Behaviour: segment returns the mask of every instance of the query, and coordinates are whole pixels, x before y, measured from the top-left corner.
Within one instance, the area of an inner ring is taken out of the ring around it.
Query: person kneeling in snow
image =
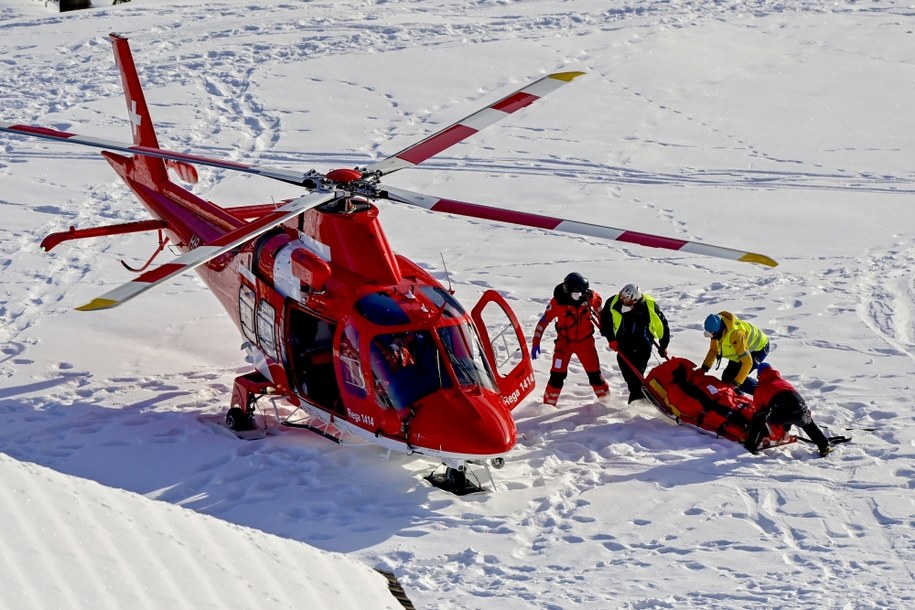
[[[770,423],[784,426],[786,434],[792,425],[800,426],[818,448],[820,456],[826,457],[831,451],[831,443],[814,421],[804,400],[795,389],[791,383],[781,377],[780,373],[768,363],[763,362],[758,365],[758,384],[753,396],[754,406],[759,408],[749,426],[745,447],[752,453],[758,453],[760,441],[767,432],[767,424]]]

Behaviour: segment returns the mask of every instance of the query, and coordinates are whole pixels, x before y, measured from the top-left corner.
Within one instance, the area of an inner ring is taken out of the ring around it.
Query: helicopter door
[[[521,327],[514,313],[503,297],[497,291],[487,290],[473,309],[471,314],[480,336],[486,356],[495,374],[504,404],[510,409],[514,409],[535,387],[533,367]]]
[[[287,322],[288,334],[288,353],[291,371],[291,378],[295,383],[301,395],[327,409],[334,409],[338,407],[340,394],[333,368],[332,340],[335,332],[335,325],[296,307],[289,307]]]

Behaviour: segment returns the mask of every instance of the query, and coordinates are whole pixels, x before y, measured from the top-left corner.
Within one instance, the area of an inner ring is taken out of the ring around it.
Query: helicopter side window
[[[440,388],[452,386],[452,381],[445,368],[432,336],[428,331],[409,331],[405,332],[385,334],[377,336],[371,341],[371,365],[375,395],[380,405],[387,408],[404,409]]]
[[[438,333],[458,380],[461,385],[477,385],[493,391],[499,391],[496,383],[492,372],[483,354],[481,342],[475,331],[470,325],[461,324],[437,329]]]
[[[271,358],[275,361],[279,361],[276,348],[275,325],[275,309],[267,301],[261,301],[258,306],[257,311],[257,335],[259,344],[267,356]]]
[[[256,298],[253,289],[242,283],[239,294],[239,320],[244,337],[253,343],[256,343],[255,324],[255,308]]]
[[[349,393],[361,398],[365,398],[367,394],[358,346],[359,342],[359,335],[357,329],[353,326],[347,326],[343,332],[339,348],[339,357],[341,377],[343,381],[343,386]]]

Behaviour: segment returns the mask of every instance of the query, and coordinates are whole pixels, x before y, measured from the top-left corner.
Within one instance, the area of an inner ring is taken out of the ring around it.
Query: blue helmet
[[[762,362],[758,364],[757,369],[757,376],[759,376],[764,371],[771,368],[771,364],[770,364],[766,362]]]
[[[714,335],[720,332],[724,329],[724,323],[719,315],[715,314],[710,314],[705,320],[704,325],[704,329],[711,334]]]

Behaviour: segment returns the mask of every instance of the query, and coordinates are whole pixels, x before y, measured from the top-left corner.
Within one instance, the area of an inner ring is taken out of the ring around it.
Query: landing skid
[[[486,491],[478,481],[474,482],[468,478],[468,471],[466,467],[461,469],[442,464],[424,478],[434,486],[455,495],[461,496],[476,493],[481,493]],[[444,470],[440,469],[444,466]]]
[[[493,468],[500,469],[504,466],[504,458],[498,457],[487,462],[474,460],[453,466],[447,463],[443,463],[437,467],[428,475],[424,478],[434,486],[445,491],[460,496],[488,491],[483,485],[474,471],[470,469],[470,465],[482,465],[488,475],[493,492],[495,489],[495,482],[490,469],[490,462]]]
[[[305,423],[299,423],[286,420],[282,420],[281,423],[283,426],[288,427],[307,430],[319,435],[326,439],[339,444],[343,444],[342,439],[331,432],[327,431],[327,426],[320,427]]]
[[[286,417],[281,417],[274,401],[274,411],[276,418],[283,426],[292,428],[308,430],[328,440],[342,445],[343,441],[341,433],[333,424],[319,420],[321,423],[317,425],[308,422],[316,419],[303,409],[298,407]]]

